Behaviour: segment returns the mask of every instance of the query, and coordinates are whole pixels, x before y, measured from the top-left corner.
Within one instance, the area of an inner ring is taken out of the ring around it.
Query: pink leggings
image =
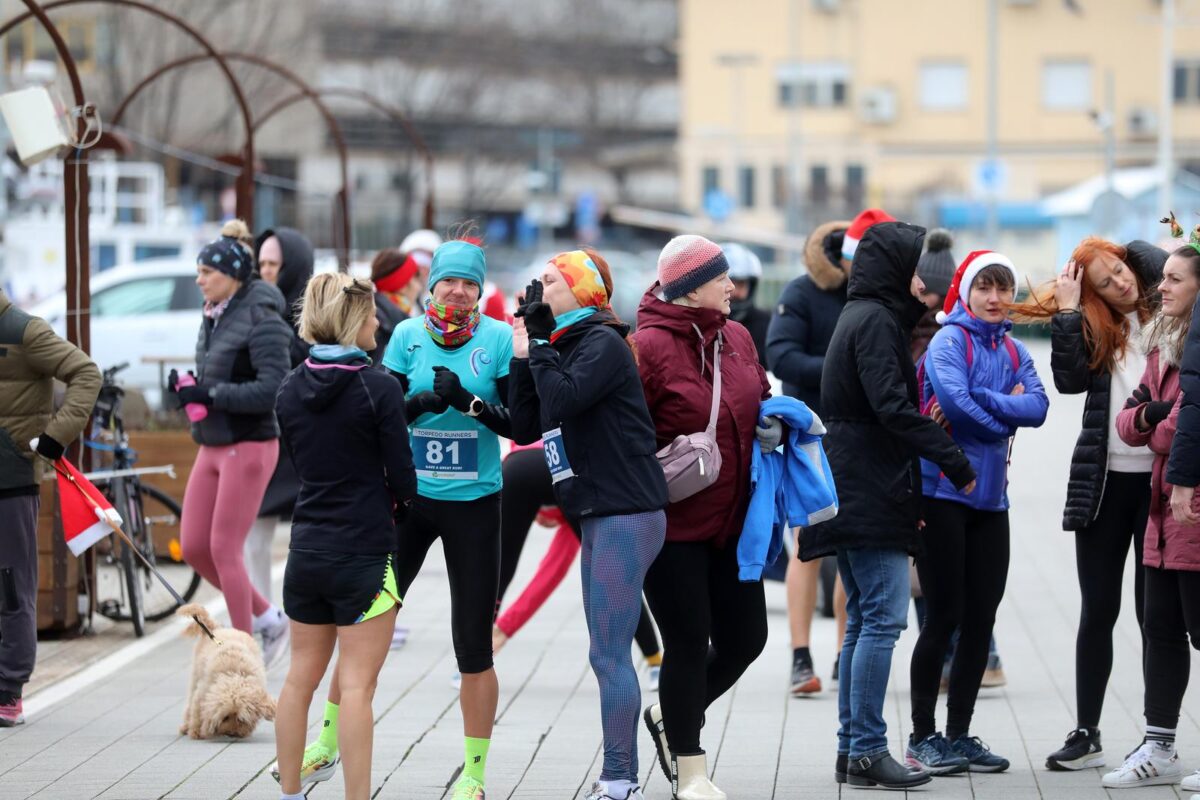
[[[252,633],[252,616],[264,613],[271,605],[251,584],[244,561],[244,545],[249,531],[257,516],[265,491],[278,460],[279,440],[247,441],[227,446],[201,446],[186,487],[181,520],[181,543],[184,560],[224,594],[233,627],[248,633]]]

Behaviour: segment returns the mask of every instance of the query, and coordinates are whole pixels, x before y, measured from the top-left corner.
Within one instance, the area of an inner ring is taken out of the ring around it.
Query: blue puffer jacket
[[[924,497],[960,502],[978,510],[999,511],[1008,510],[1007,477],[1009,441],[1019,427],[1039,427],[1045,421],[1049,401],[1027,349],[1014,339],[1019,365],[1014,372],[1013,358],[1003,340],[1012,327],[1012,322],[988,323],[971,314],[960,301],[950,315],[945,326],[933,338],[925,355],[922,397],[936,397],[950,426],[953,439],[960,445],[977,474],[977,486],[970,495],[958,491],[933,462],[921,460]],[[1018,382],[1024,386],[1024,394],[1010,394]],[[968,365],[968,335],[971,341],[971,357]]]

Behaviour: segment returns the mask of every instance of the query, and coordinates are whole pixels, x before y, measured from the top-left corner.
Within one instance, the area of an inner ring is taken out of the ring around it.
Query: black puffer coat
[[[806,243],[804,255],[808,273],[793,280],[784,288],[767,333],[767,366],[783,384],[784,393],[805,403],[821,417],[821,390],[822,370],[827,349],[840,313],[847,300],[846,274],[840,265],[843,238],[850,224],[847,220],[824,223],[811,233]]]
[[[239,289],[215,325],[207,317],[202,320],[196,350],[197,381],[212,390],[213,403],[205,419],[191,426],[192,437],[200,445],[221,446],[243,441],[263,441],[278,438],[279,430],[274,411],[276,393],[289,368],[288,350],[291,333],[284,317],[283,298],[277,288],[254,277]]]
[[[1090,526],[1099,511],[1107,467],[1111,374],[1105,369],[1090,371],[1089,366],[1091,355],[1085,336],[1082,313],[1061,313],[1054,314],[1051,324],[1051,368],[1056,389],[1063,394],[1086,394],[1081,429],[1072,457],[1062,526],[1065,531],[1078,531]],[[1127,246],[1126,264],[1137,273],[1153,307],[1157,307],[1158,297],[1152,290],[1161,281],[1162,271],[1168,254],[1162,249],[1143,241],[1132,241]]]
[[[964,487],[976,477],[963,451],[934,420],[918,412],[916,371],[910,356],[909,334],[926,307],[910,295],[909,286],[922,250],[925,229],[903,223],[883,223],[870,227],[859,245],[848,287],[848,300],[830,342],[822,377],[821,394],[827,433],[823,440],[839,497],[840,513],[833,519],[806,529],[801,534],[800,558],[808,560],[853,548],[891,549],[915,552],[921,500],[920,456],[938,464],[958,489]]]

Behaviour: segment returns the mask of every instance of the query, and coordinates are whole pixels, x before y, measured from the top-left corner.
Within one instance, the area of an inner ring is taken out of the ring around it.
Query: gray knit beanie
[[[950,251],[953,244],[952,234],[946,229],[938,228],[930,231],[925,241],[927,251],[920,256],[916,272],[926,286],[926,291],[935,293],[944,298],[948,292],[957,266],[956,262]]]

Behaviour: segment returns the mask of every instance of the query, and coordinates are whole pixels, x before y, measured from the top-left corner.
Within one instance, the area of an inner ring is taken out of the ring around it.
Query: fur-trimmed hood
[[[818,227],[808,236],[804,251],[804,256],[809,274],[815,284],[822,290],[829,291],[840,287],[847,281],[847,276],[840,264],[843,237],[852,223],[847,220],[826,222]]]

